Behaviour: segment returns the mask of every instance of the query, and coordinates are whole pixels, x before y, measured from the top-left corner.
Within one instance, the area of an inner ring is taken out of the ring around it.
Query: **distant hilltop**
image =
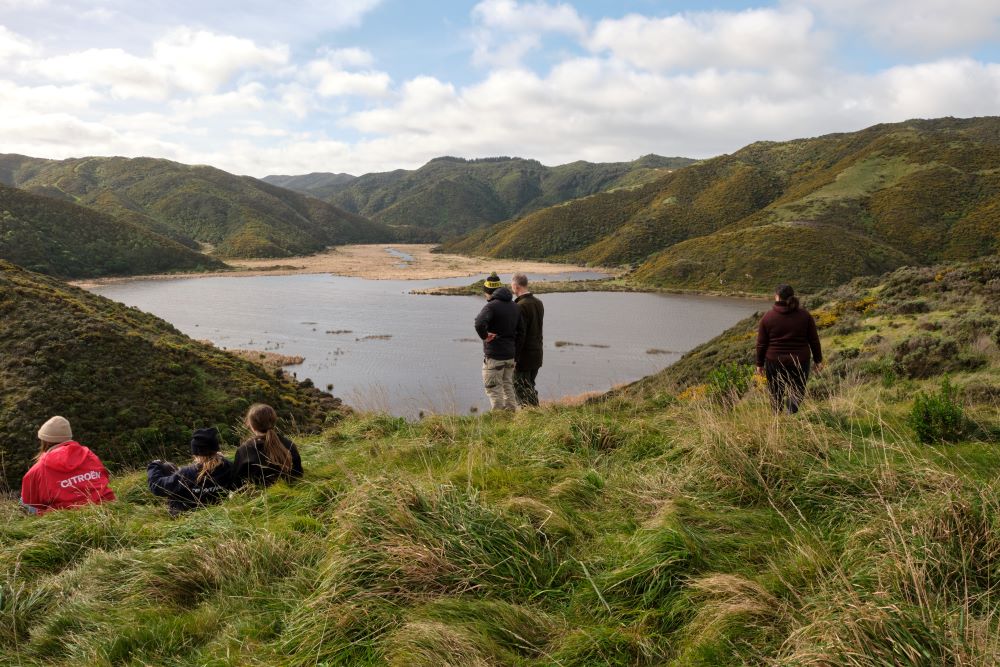
[[[366,174],[356,178],[346,178],[341,174],[310,174],[296,177],[267,176],[264,181],[324,199],[344,209],[409,233],[412,241],[436,241],[457,236],[569,200],[616,188],[635,187],[663,175],[663,171],[691,165],[696,160],[680,157],[664,157],[650,154],[631,162],[595,163],[580,161],[553,167],[544,166],[538,160],[501,156],[469,159],[451,156],[436,157],[418,169]]]
[[[620,188],[535,211],[444,244],[444,250],[472,255],[632,266],[632,280],[654,286],[723,291],[766,291],[779,282],[791,282],[808,291],[838,284],[858,275],[874,275],[905,265],[923,265],[943,260],[966,259],[997,253],[1000,241],[1000,117],[964,119],[947,118],[878,125],[861,131],[786,142],[757,142],[741,150],[671,171],[632,188]]]

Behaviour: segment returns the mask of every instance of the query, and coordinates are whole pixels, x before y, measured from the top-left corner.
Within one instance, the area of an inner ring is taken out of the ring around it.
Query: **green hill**
[[[767,290],[778,280],[812,289],[836,284],[851,276],[876,274],[906,264],[972,258],[1000,251],[1000,118],[918,120],[877,126],[862,131],[780,143],[760,141],[739,151],[680,169],[640,187],[582,198],[536,212],[445,245],[446,250],[470,254],[639,266],[634,277],[649,285],[703,289]]]
[[[132,223],[119,220],[89,208],[0,185],[0,257],[33,271],[65,278],[84,278],[114,275],[128,275],[180,271],[192,271],[225,268],[223,263]]]
[[[300,426],[308,428],[323,423],[326,413],[335,409],[340,402],[309,387],[270,374],[261,367],[184,336],[163,320],[0,260],[0,430],[0,457],[4,477],[0,481],[15,489],[37,449],[37,427],[55,413],[68,417],[81,441],[95,448],[110,466],[137,465],[157,457],[183,453],[193,427],[217,424],[233,442],[232,430],[252,401],[269,402]]]
[[[219,257],[278,257],[315,252],[333,244],[392,241],[392,232],[386,226],[342,210],[330,204],[248,177],[236,176],[208,166],[190,166],[162,159],[144,158],[133,159],[92,157],[57,161],[0,154],[0,182],[86,206],[146,228],[194,248],[208,246]]]
[[[342,173],[314,172],[306,175],[272,175],[261,178],[264,182],[312,196],[321,199],[326,200],[350,183],[358,178],[350,174]]]
[[[238,492],[221,504],[171,520],[162,501],[149,495],[141,472],[113,479],[119,502],[35,518],[22,516],[13,501],[0,500],[0,648],[13,665],[322,665],[436,667],[444,665],[737,667],[743,665],[992,665],[1000,662],[996,585],[1000,578],[998,337],[1000,265],[995,261],[903,271],[829,292],[817,303],[830,364],[797,417],[774,417],[758,388],[737,388],[740,372],[720,373],[718,360],[742,361],[753,344],[749,320],[679,362],[685,373],[580,406],[553,405],[512,415],[436,416],[414,423],[381,415],[351,415],[317,438],[299,438],[307,477],[299,484]],[[947,441],[918,442],[910,418],[931,396],[946,414],[962,413]],[[956,393],[942,389],[941,371],[948,371]],[[930,348],[951,351],[945,356],[911,354]]]
[[[534,160],[515,158],[491,158],[472,160],[450,157],[437,158],[418,169],[369,174],[335,185],[323,180],[317,182],[313,175],[297,177],[266,177],[270,182],[281,183],[293,189],[326,199],[343,208],[395,227],[406,227],[414,234],[421,229],[427,238],[447,238],[571,199],[613,188],[634,187],[694,161],[684,158],[671,158],[649,155],[632,162],[620,163],[590,163],[581,161],[554,167],[547,167]]]

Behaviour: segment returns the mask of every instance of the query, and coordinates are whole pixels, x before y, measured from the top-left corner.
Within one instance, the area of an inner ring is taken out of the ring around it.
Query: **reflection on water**
[[[394,248],[386,248],[386,252],[392,256],[403,261],[406,264],[410,263],[415,261],[414,257],[409,254]]]
[[[334,393],[356,408],[385,410],[409,417],[421,411],[465,413],[488,408],[480,373],[482,349],[471,323],[485,301],[482,297],[448,297],[409,294],[413,291],[442,285],[468,285],[470,278],[411,281],[371,280],[325,275],[230,277],[142,281],[99,287],[95,292],[162,317],[193,338],[211,340],[220,347],[259,349],[306,357],[304,364],[288,368],[300,379],[311,378],[320,389],[332,385]],[[662,369],[688,350],[763,307],[760,301],[707,297],[621,293],[541,294],[545,307],[545,358],[538,380],[541,398],[548,399],[607,389]],[[546,277],[559,280],[595,277],[593,273],[568,273]]]

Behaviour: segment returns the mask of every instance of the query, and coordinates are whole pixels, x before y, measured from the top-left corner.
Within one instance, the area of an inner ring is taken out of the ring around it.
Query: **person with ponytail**
[[[303,470],[300,456],[295,444],[276,431],[277,413],[271,406],[264,404],[255,404],[249,408],[245,422],[252,434],[237,450],[235,464],[241,482],[249,481],[258,485],[267,486],[280,479],[289,480],[303,476]]]
[[[175,516],[182,512],[218,502],[235,486],[236,477],[234,465],[220,453],[220,443],[218,431],[214,428],[200,428],[194,430],[190,445],[194,462],[179,469],[174,464],[156,459],[147,465],[147,478],[149,489],[154,495],[168,498],[168,505],[171,515]]]
[[[822,367],[822,350],[815,322],[811,314],[800,306],[791,286],[782,284],[775,291],[775,304],[761,319],[758,328],[756,348],[756,358],[757,374],[766,377],[773,409],[779,413],[786,410],[792,414],[796,413],[803,398],[810,371],[810,356],[818,372]]]

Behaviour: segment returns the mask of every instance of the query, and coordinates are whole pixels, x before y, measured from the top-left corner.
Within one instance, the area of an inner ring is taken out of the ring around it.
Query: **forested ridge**
[[[0,154],[0,182],[39,194],[81,204],[168,237],[191,248],[202,248],[219,257],[280,257],[317,252],[331,245],[389,241],[395,238],[390,228],[322,201],[249,177],[237,176],[209,166],[193,166],[162,159],[148,158],[92,157],[63,160],[49,160]]]
[[[786,142],[758,142],[738,151],[679,169],[639,188],[601,193],[538,211],[444,245],[446,250],[479,255],[586,262],[599,265],[635,267],[633,280],[655,286],[741,291],[766,291],[782,280],[808,290],[834,285],[858,275],[874,275],[905,265],[994,254],[1000,246],[1000,118],[988,118],[919,120],[876,126],[861,131]]]

